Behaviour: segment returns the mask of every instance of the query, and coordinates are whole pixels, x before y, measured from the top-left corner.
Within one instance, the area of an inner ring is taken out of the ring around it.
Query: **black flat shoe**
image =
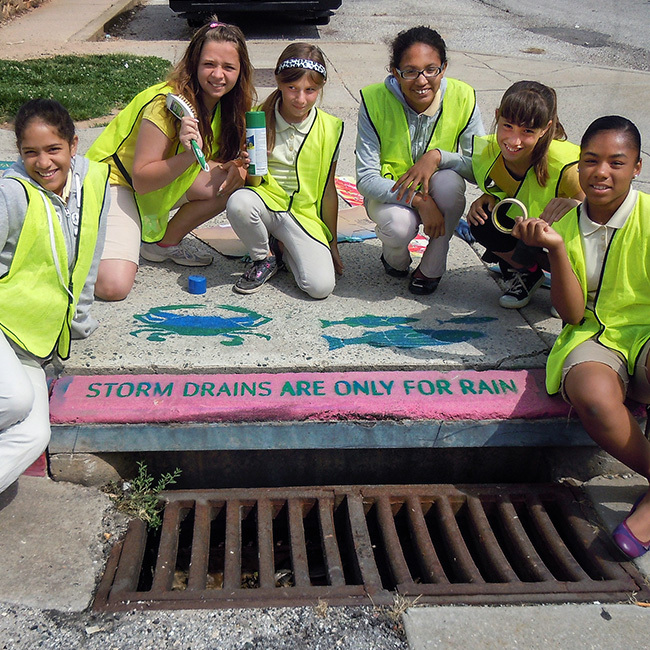
[[[409,272],[409,269],[402,270],[398,270],[393,267],[387,262],[382,254],[380,258],[384,268],[385,272],[389,275],[393,277],[402,278],[407,276]]]
[[[433,293],[438,287],[441,278],[434,278],[420,277],[416,276],[414,272],[411,276],[408,287],[409,291],[413,294],[418,295],[428,295]]]

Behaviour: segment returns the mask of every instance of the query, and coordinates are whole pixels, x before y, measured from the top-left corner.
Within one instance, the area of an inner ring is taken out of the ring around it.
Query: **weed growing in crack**
[[[163,505],[159,496],[161,492],[171,485],[175,484],[181,473],[181,469],[177,468],[171,473],[162,474],[156,483],[154,477],[149,474],[146,464],[142,461],[138,461],[138,474],[133,480],[120,483],[114,481],[105,486],[104,491],[112,500],[118,510],[128,516],[138,518],[145,522],[152,529],[158,529],[162,524],[161,512]]]

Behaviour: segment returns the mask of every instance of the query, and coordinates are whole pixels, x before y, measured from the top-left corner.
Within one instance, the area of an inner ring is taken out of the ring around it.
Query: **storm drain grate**
[[[113,549],[95,600],[94,609],[112,611],[153,608],[200,608],[303,605],[316,603],[320,597],[332,604],[391,604],[396,592],[407,597],[420,596],[420,603],[450,604],[537,603],[628,600],[634,593],[639,600],[648,600],[650,592],[643,578],[630,563],[620,563],[609,555],[612,547],[605,534],[587,520],[574,493],[569,487],[532,485],[484,486],[425,485],[421,486],[366,486],[178,491],[165,493],[164,523],[159,533],[148,533],[143,522],[133,520],[123,541]]]

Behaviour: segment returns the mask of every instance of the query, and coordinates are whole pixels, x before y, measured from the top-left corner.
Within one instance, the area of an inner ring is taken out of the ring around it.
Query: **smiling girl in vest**
[[[429,294],[435,291],[445,270],[449,241],[465,208],[465,182],[453,171],[436,172],[437,160],[431,152],[437,147],[454,152],[460,147],[464,153],[470,155],[473,136],[484,133],[474,89],[460,81],[445,77],[447,65],[446,46],[439,33],[421,25],[399,33],[393,42],[388,77],[381,83],[368,86],[361,91],[362,102],[359,110],[356,149],[356,173],[358,189],[364,196],[368,215],[376,224],[376,233],[382,244],[381,262],[387,274],[396,277],[408,277],[411,258],[408,247],[418,232],[421,223],[430,239],[419,265],[411,275],[408,289],[415,294]]]
[[[139,94],[106,128],[87,152],[91,159],[109,162],[111,166],[112,209],[109,218],[106,244],[97,280],[96,295],[104,300],[120,300],[126,297],[133,286],[140,256],[149,261],[158,262],[169,260],[184,266],[206,266],[212,262],[212,257],[197,254],[181,246],[182,238],[193,229],[224,210],[228,196],[245,182],[245,161],[241,156],[245,133],[245,112],[250,109],[253,97],[252,70],[243,34],[237,27],[218,22],[214,19],[196,32],[183,57],[171,73],[167,81],[151,87]],[[196,118],[186,117],[179,121],[166,107],[166,95],[171,92],[182,95],[196,111]],[[197,141],[211,169],[203,172],[191,149],[191,140]],[[168,222],[170,210],[180,205],[179,209]]]
[[[455,169],[467,179],[478,184],[484,194],[471,205],[467,218],[474,236],[487,250],[484,261],[498,261],[508,288],[498,303],[505,308],[522,308],[545,279],[541,264],[547,265],[542,251],[529,249],[517,244],[517,239],[510,234],[498,230],[489,215],[497,202],[504,198],[517,198],[526,206],[529,216],[540,217],[549,223],[553,223],[582,200],[584,195],[579,185],[577,172],[578,146],[566,141],[566,135],[557,115],[557,97],[553,89],[535,81],[521,81],[512,85],[504,94],[496,114],[496,134],[474,139],[472,159],[442,151],[438,153],[441,168]],[[509,214],[519,214],[517,206],[510,206]]]
[[[227,216],[235,232],[248,249],[253,262],[233,287],[238,292],[247,294],[257,292],[276,272],[282,260],[289,267],[300,289],[317,299],[326,298],[335,288],[335,273],[342,274],[343,268],[337,246],[338,199],[334,182],[336,165],[343,128],[342,121],[315,107],[327,78],[324,56],[318,47],[305,43],[295,43],[288,46],[279,57],[275,72],[277,88],[266,100],[261,108],[266,115],[269,174],[263,177],[250,177],[251,186],[238,190],[228,199]]]
[[[530,245],[547,248],[552,275],[551,298],[565,324],[550,353],[547,364],[546,389],[553,395],[559,391],[576,410],[586,431],[603,449],[650,481],[650,444],[624,403],[627,396],[650,405],[650,298],[650,196],[632,188],[631,184],[641,171],[641,141],[639,131],[632,122],[618,115],[598,118],[587,129],[582,139],[579,166],[580,185],[587,196],[581,206],[571,211],[552,228],[542,219],[530,219],[516,224],[512,234]],[[630,558],[638,557],[650,550],[650,492],[646,492],[634,506],[629,517],[614,530],[614,541]]]
[[[105,215],[108,208],[108,166],[76,155],[77,141],[73,122],[65,108],[53,99],[34,99],[19,108],[15,123],[17,145],[21,160],[13,165],[0,181],[0,492],[7,488],[46,449],[50,436],[48,389],[43,365],[56,357],[68,359],[71,338],[86,338],[98,325],[88,312],[93,300],[93,287],[104,241]]]

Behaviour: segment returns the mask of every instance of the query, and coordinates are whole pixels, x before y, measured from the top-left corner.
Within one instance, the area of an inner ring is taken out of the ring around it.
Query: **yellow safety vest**
[[[137,95],[108,125],[89,149],[86,155],[89,159],[116,165],[127,182],[133,188],[132,169],[127,169],[122,158],[124,151],[134,151],[144,110],[155,99],[175,90],[165,83],[160,83],[146,89]],[[166,230],[170,210],[191,186],[201,169],[198,162],[194,162],[175,181],[160,189],[144,194],[134,193],[142,228],[142,240],[146,242],[155,242],[162,239]],[[212,121],[213,149],[210,159],[218,154],[218,145],[221,129],[221,105],[217,104]],[[179,141],[169,151],[170,158],[185,150]]]
[[[546,372],[546,385],[548,393],[555,394],[559,389],[563,364],[569,353],[579,344],[593,337],[603,345],[622,354],[626,361],[629,375],[633,375],[640,351],[650,337],[650,221],[650,195],[639,192],[637,201],[623,228],[616,230],[607,249],[593,311],[586,308],[583,320],[580,324],[564,326],[549,355]],[[579,226],[579,209],[575,208],[553,225],[563,237],[570,262],[583,290],[585,305],[587,297],[586,261]]]
[[[411,150],[411,142],[406,114],[403,105],[382,82],[368,86],[361,90],[361,97],[371,122],[380,140],[380,154],[381,176],[395,181],[414,165]],[[460,136],[468,126],[476,105],[476,98],[474,89],[466,83],[452,78],[448,78],[440,112],[435,124],[426,151],[436,148],[454,152],[458,150]]]
[[[24,179],[10,176],[22,184],[26,191],[28,203],[25,217],[8,273],[0,279],[0,329],[19,346],[39,359],[47,359],[56,351],[63,360],[69,358],[71,327],[78,301],[92,264],[96,246],[100,216],[106,196],[106,187],[109,171],[108,165],[91,162],[83,183],[76,260],[71,274],[63,232],[54,207],[46,194]],[[54,240],[56,259],[52,250],[51,236]],[[57,260],[61,275],[61,280],[56,270]]]
[[[262,199],[270,211],[289,211],[302,228],[313,238],[328,246],[333,236],[322,218],[322,200],[332,168],[335,155],[343,133],[343,124],[341,120],[321,110],[316,109],[316,117],[298,152],[296,161],[298,182],[298,189],[290,195],[280,186],[270,173],[263,177],[262,182],[259,186],[246,188],[255,191]]]
[[[577,165],[580,151],[578,146],[570,142],[553,140],[550,145],[548,153],[548,165],[549,179],[544,187],[539,185],[534,168],[531,166],[512,197],[495,185],[490,177],[490,171],[501,155],[495,134],[473,138],[472,167],[476,182],[483,192],[494,196],[499,199],[508,198],[517,198],[526,205],[529,217],[538,217],[552,198],[557,197],[562,176],[565,170],[573,165]],[[516,207],[511,207],[514,216],[521,214]]]

